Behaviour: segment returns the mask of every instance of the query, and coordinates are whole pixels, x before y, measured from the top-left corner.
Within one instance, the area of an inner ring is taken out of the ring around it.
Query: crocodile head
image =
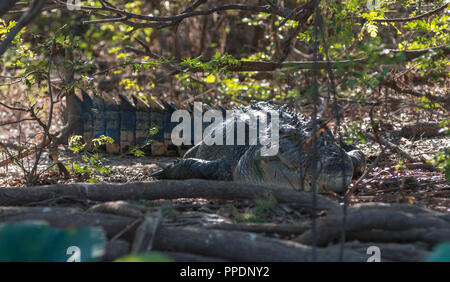
[[[246,170],[250,173],[253,173],[258,175],[239,177],[243,180],[243,178],[252,179],[259,183],[271,186],[282,187],[300,190],[310,191],[314,182],[317,186],[317,191],[322,192],[329,191],[338,192],[343,192],[351,182],[352,177],[354,173],[352,159],[343,148],[337,145],[328,128],[324,127],[315,133],[315,140],[312,135],[311,124],[310,123],[300,126],[294,126],[290,124],[281,125],[279,133],[279,147],[278,154],[274,156],[262,157],[258,149],[253,152],[253,169]]]

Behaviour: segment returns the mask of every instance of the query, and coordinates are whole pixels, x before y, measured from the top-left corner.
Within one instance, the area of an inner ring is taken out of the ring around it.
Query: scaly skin
[[[361,173],[365,166],[364,154],[360,151],[348,146],[338,146],[329,129],[323,126],[320,134],[316,134],[316,147],[317,153],[313,154],[315,150],[312,140],[312,122],[308,121],[303,117],[289,112],[283,108],[269,103],[259,103],[250,106],[236,109],[237,118],[256,112],[265,112],[272,110],[280,113],[279,150],[277,156],[261,156],[261,145],[248,145],[248,139],[246,145],[206,145],[203,141],[195,146],[186,153],[184,158],[170,165],[163,170],[153,175],[158,178],[180,179],[197,178],[234,181],[244,183],[256,184],[300,190],[310,191],[314,178],[319,191],[326,191],[343,192],[347,188],[355,174]],[[224,140],[226,135],[225,122],[235,122],[228,120],[213,129],[209,134],[214,134],[219,130],[223,130]],[[245,131],[248,133],[248,126]]]
[[[261,102],[250,106],[234,109],[235,118],[226,120],[208,133],[212,136],[221,130],[225,141],[227,134],[225,124],[236,125],[237,121],[245,123],[245,145],[206,145],[203,141],[190,149],[182,159],[152,175],[158,178],[180,179],[195,178],[235,181],[309,191],[314,179],[319,191],[331,190],[337,192],[343,192],[350,183],[352,176],[362,173],[365,167],[365,159],[363,153],[355,148],[345,145],[339,146],[334,139],[330,130],[319,121],[320,130],[316,130],[315,140],[312,135],[312,122],[301,115],[290,112],[285,108],[269,103]],[[75,134],[82,135],[86,141],[104,134],[112,137],[116,143],[105,146],[108,153],[128,153],[131,145],[143,145],[148,136],[149,129],[155,127],[159,129],[156,135],[151,136],[153,143],[144,150],[152,156],[181,154],[188,146],[178,147],[173,145],[169,136],[176,123],[171,123],[171,114],[176,110],[174,106],[153,101],[148,104],[134,96],[132,102],[122,95],[117,99],[104,95],[90,97],[86,92],[82,92],[82,99],[77,99],[78,122]],[[261,156],[262,145],[250,145],[248,117],[270,111],[279,112],[279,150],[277,155],[268,157]],[[234,126],[234,144],[237,144],[237,126]],[[210,124],[203,121],[203,128]]]

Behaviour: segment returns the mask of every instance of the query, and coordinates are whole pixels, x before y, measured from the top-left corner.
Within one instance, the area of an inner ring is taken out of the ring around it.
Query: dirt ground
[[[443,173],[420,168],[414,169],[409,169],[399,164],[400,158],[396,154],[388,152],[384,158],[380,158],[377,165],[360,183],[358,191],[350,199],[350,204],[365,202],[404,202],[441,211],[450,211],[450,185],[445,180]],[[121,183],[145,181],[155,181],[149,175],[159,169],[157,163],[169,163],[175,161],[176,157],[137,157],[130,155],[110,155],[104,154],[105,166],[111,168],[111,173],[103,175],[98,174],[90,176],[99,182],[110,183]],[[386,138],[412,156],[416,157],[420,156],[431,161],[434,153],[440,149],[450,147],[450,137],[444,136],[409,140],[398,136],[397,131],[391,130],[382,133]],[[56,169],[44,170],[53,164],[45,151],[38,169],[43,172],[37,185],[46,185],[58,183],[68,183],[87,182],[89,177],[74,177],[67,179],[62,178]],[[12,164],[0,168],[0,187],[22,187],[26,183],[21,170],[17,165]],[[366,144],[358,144],[359,148],[365,153],[369,167],[381,151],[379,145],[369,140]],[[75,155],[66,147],[60,145],[60,161],[68,167],[75,160],[82,162],[81,158]],[[183,206],[189,203],[194,207],[204,210],[210,205],[218,207],[213,203],[200,199],[187,199],[179,201]],[[7,132],[3,131],[3,137],[7,134],[15,134],[14,130]],[[338,199],[338,195],[329,194],[329,198]],[[3,154],[0,160],[7,159],[7,155]],[[289,218],[284,215],[284,219]]]

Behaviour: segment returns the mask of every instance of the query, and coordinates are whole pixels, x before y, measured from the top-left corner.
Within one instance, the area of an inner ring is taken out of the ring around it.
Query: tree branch
[[[376,19],[372,21],[376,22],[404,22],[417,20],[426,17],[444,10],[444,9],[448,7],[449,3],[447,3],[442,6],[430,11],[423,14],[412,17],[405,18],[387,19]]]
[[[37,16],[46,2],[48,0],[34,0],[34,1],[31,7],[28,12],[23,15],[18,22],[11,30],[7,35],[7,36],[4,40],[0,45],[0,56],[5,52],[9,45],[14,39],[19,32]]]
[[[0,3],[0,17],[2,16],[18,2],[18,0],[2,0]]]
[[[315,61],[288,61],[281,63],[275,62],[253,61],[239,61],[239,63],[235,65],[227,65],[221,66],[227,71],[236,72],[259,71],[274,71],[281,68],[304,69],[312,69],[314,65]],[[384,58],[390,54],[405,54],[405,61],[410,61],[427,53],[442,50],[444,56],[450,54],[450,48],[446,46],[438,46],[425,49],[411,50],[395,50],[387,49],[380,54],[378,58]],[[361,58],[361,59],[333,61],[328,62],[326,61],[320,61],[316,62],[318,69],[327,69],[330,63],[332,68],[343,68],[352,67],[359,64],[364,64],[368,62],[368,58]],[[149,56],[153,58],[158,59],[157,55],[148,50],[150,49],[140,50],[126,45],[125,49],[140,55]],[[193,68],[188,71],[195,72],[203,72],[203,68]],[[172,69],[177,66],[171,65]],[[180,70],[186,71],[187,69],[181,69]]]

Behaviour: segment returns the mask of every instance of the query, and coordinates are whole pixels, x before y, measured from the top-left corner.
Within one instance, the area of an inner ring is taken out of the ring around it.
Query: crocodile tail
[[[174,146],[171,141],[171,131],[177,125],[171,122],[171,115],[176,109],[175,105],[153,99],[146,102],[136,96],[132,96],[132,101],[124,95],[113,97],[103,94],[97,94],[89,95],[86,91],[82,90],[81,97],[76,97],[76,104],[78,116],[77,123],[74,133],[82,136],[87,145],[87,149],[92,149],[92,144],[91,140],[102,135],[109,136],[116,141],[112,144],[107,144],[104,149],[107,153],[118,154],[128,153],[131,147],[136,145],[148,155],[157,156],[174,156],[183,154],[189,147],[185,146],[181,147]],[[157,133],[150,136],[150,129],[157,128]]]

